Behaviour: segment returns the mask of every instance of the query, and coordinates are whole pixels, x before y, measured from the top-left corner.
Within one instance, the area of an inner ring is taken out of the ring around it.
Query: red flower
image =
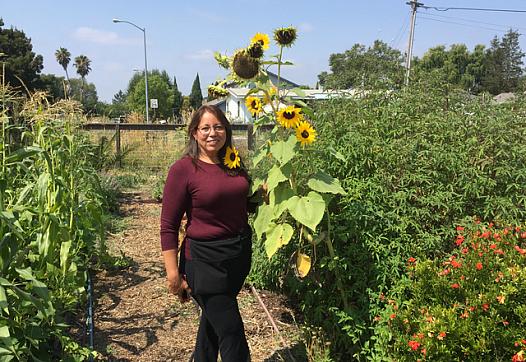
[[[521,362],[525,361],[524,352],[523,350],[520,351],[512,356],[512,362]]]
[[[451,285],[451,288],[456,289],[460,288],[460,285],[457,283],[455,283]]]
[[[498,249],[494,251],[494,254],[503,255],[504,255],[504,252],[500,249]]]
[[[526,249],[523,249],[521,248],[517,245],[514,246],[515,250],[517,250],[521,255],[525,255],[526,253]]]
[[[396,314],[394,313],[392,314],[391,314],[389,318],[392,320],[392,319],[396,318]]]
[[[466,247],[461,250],[462,254],[467,254],[469,252],[469,248]]]
[[[458,231],[463,231],[464,229],[464,227],[462,226],[457,226],[456,229]]]
[[[490,245],[490,249],[496,249],[497,247],[498,246],[494,243]]]
[[[481,262],[478,262],[476,265],[476,269],[480,271],[481,270],[483,269],[483,266]]]
[[[408,343],[409,347],[414,351],[418,350],[421,344],[417,341],[411,340]]]
[[[487,311],[489,308],[490,307],[488,303],[484,303],[483,305],[482,303],[482,309],[485,311]]]
[[[521,238],[526,239],[526,232],[522,232],[521,234]]]
[[[456,261],[456,260],[452,260],[454,261],[451,261],[451,265],[455,268],[460,268],[462,264]]]
[[[410,257],[408,260],[409,263],[413,263],[417,261],[416,260],[414,257]]]
[[[437,337],[437,339],[442,340],[446,337],[446,333],[445,331],[441,331],[441,333],[440,331]]]
[[[458,235],[455,243],[457,246],[461,245],[464,241],[465,239],[463,235]]]

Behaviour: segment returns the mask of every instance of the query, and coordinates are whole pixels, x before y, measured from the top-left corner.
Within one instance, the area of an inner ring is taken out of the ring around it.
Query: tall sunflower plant
[[[280,52],[265,59],[265,51],[269,49],[270,39],[267,34],[259,33],[255,34],[246,48],[239,49],[229,56],[215,52],[215,58],[219,65],[230,71],[227,77],[209,87],[210,96],[223,96],[226,92],[226,84],[233,83],[251,88],[245,98],[245,105],[254,118],[254,132],[262,125],[274,125],[269,138],[255,153],[252,160],[253,167],[269,167],[265,178],[253,180],[252,192],[263,189],[267,201],[258,207],[254,227],[258,240],[264,240],[266,253],[270,259],[282,246],[289,244],[290,240],[298,240],[298,247],[295,253],[294,267],[299,277],[304,278],[308,274],[311,267],[310,251],[322,239],[326,241],[330,254],[334,254],[330,236],[320,225],[327,210],[328,203],[333,196],[346,193],[340,184],[339,180],[321,171],[306,175],[299,173],[307,171],[292,168],[295,159],[313,151],[311,146],[316,140],[318,135],[311,121],[314,117],[313,112],[302,99],[305,99],[305,92],[300,88],[287,89],[281,82],[281,67],[293,64],[283,60],[283,50],[292,46],[296,39],[298,33],[294,27],[285,27],[274,30],[273,38]],[[272,67],[277,67],[277,76],[278,80],[275,85],[270,79],[267,71]]]

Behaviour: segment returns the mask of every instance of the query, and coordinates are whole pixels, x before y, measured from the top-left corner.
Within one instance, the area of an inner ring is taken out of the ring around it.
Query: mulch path
[[[109,236],[108,245],[113,255],[124,255],[132,259],[129,268],[97,271],[93,277],[95,298],[94,313],[94,347],[103,361],[189,361],[193,350],[198,324],[198,311],[192,303],[181,304],[175,297],[169,294],[165,285],[165,276],[159,240],[159,228],[160,204],[138,193],[129,193],[121,202],[121,212],[125,217],[126,231]],[[260,296],[272,315],[286,343],[283,345],[256,298],[248,288],[243,289],[238,298],[253,361],[291,361],[290,354],[294,355],[296,361],[305,361],[305,348],[301,342],[300,330],[296,322],[297,316],[284,297],[267,291],[259,291]]]

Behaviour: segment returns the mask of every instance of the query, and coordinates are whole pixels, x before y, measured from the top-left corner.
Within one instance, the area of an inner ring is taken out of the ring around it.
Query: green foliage
[[[175,76],[174,75],[173,86],[173,102],[172,106],[173,116],[175,120],[179,120],[181,118],[182,114],[183,102],[183,98],[182,94],[179,90],[177,84]]]
[[[5,29],[3,20],[0,17],[0,54],[3,53],[0,57],[0,61],[5,64],[5,81],[14,87],[22,87],[24,84],[30,91],[40,87],[40,73],[43,68],[43,56],[35,54],[32,50],[31,38],[26,37],[24,32],[15,28]]]
[[[319,136],[308,156],[303,157],[292,167],[306,175],[322,171],[339,179],[347,195],[340,196],[329,208],[330,219],[325,217],[322,222],[333,235],[333,256],[322,232],[313,233],[311,240],[302,250],[316,257],[311,273],[301,281],[293,277],[285,279],[285,288],[298,299],[308,324],[320,326],[333,343],[331,348],[335,360],[364,359],[373,354],[375,340],[381,337],[371,324],[381,309],[378,296],[393,287],[404,274],[406,260],[410,257],[434,257],[450,251],[453,227],[469,216],[477,216],[484,220],[498,220],[515,224],[526,219],[526,196],[523,185],[526,181],[526,147],[518,135],[526,131],[523,119],[526,109],[524,100],[505,106],[494,106],[451,89],[438,79],[416,83],[413,88],[400,92],[372,92],[360,99],[335,99],[319,104],[314,111],[314,122]],[[345,308],[338,294],[342,288],[351,308]],[[289,263],[284,263],[276,272],[273,280],[284,273]],[[297,183],[307,184],[307,178]],[[338,278],[344,287],[338,288]]]
[[[191,92],[189,96],[189,100],[190,104],[193,109],[198,109],[202,104],[203,98],[200,84],[199,75],[197,74],[192,86]]]
[[[448,255],[439,259],[431,260],[410,258],[407,263],[407,273],[393,286],[393,292],[383,299],[385,305],[377,321],[377,329],[391,337],[380,339],[379,347],[385,355],[400,361],[414,360],[420,357],[431,360],[508,361],[517,353],[526,351],[526,309],[524,305],[526,298],[526,232],[519,227],[498,228],[490,226],[470,225],[469,230],[462,227],[457,228],[459,234],[453,244],[458,246]]]
[[[400,51],[391,47],[385,43],[379,40],[375,40],[374,44],[368,48],[361,44],[354,44],[352,48],[343,53],[330,54],[329,64],[331,68],[331,73],[323,72],[318,76],[320,83],[324,88],[337,89],[345,89],[361,87],[366,88],[376,87],[389,88],[400,86],[403,80],[403,58]]]
[[[10,119],[3,105],[0,117],[2,128],[0,143],[1,156],[0,163],[0,276],[0,360],[86,360],[91,353],[88,349],[80,346],[68,336],[65,320],[66,313],[74,313],[78,306],[85,298],[86,271],[92,257],[98,253],[97,242],[103,243],[103,203],[101,187],[96,171],[90,161],[93,148],[86,139],[74,132],[80,115],[66,105],[49,105],[43,96],[36,94],[22,105],[24,119]],[[19,98],[10,98],[12,94],[8,88],[2,87],[4,101],[15,104]],[[20,138],[12,136],[22,134]]]
[[[155,113],[152,111],[152,118],[155,117],[169,118],[173,115],[172,111],[173,101],[173,87],[169,76],[166,71],[152,70],[154,71],[148,72],[148,95],[150,99],[158,99],[158,107]],[[145,113],[145,86],[144,73],[134,75],[130,81],[127,93],[127,103],[130,110],[140,113]]]

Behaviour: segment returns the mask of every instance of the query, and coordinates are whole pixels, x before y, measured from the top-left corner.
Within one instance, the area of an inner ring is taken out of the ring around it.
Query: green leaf
[[[0,285],[0,310],[3,310],[8,307],[7,298],[4,287]]]
[[[339,180],[323,172],[318,172],[309,179],[308,185],[312,190],[324,193],[340,194],[345,195],[346,193],[340,184]]]
[[[8,338],[10,337],[9,328],[6,326],[2,326],[4,327],[0,327],[0,338]]]
[[[282,171],[282,169],[276,165],[274,165],[269,172],[268,176],[267,181],[268,190],[270,191],[274,189],[280,182],[287,181],[288,179]]]
[[[33,280],[32,283],[32,288],[35,293],[42,299],[45,300],[49,300],[49,292],[47,286],[43,283],[37,280]]]
[[[284,165],[292,159],[295,155],[294,149],[297,143],[296,138],[294,134],[292,134],[287,141],[278,141],[272,144],[270,151],[273,157],[279,161],[281,165]]]
[[[289,199],[296,195],[290,187],[290,185],[285,183],[280,183],[275,189],[270,192],[269,199],[270,206],[274,207],[273,208],[273,213],[274,219],[279,218],[283,212],[287,209],[287,203]]]
[[[304,90],[300,88],[297,87],[290,90],[298,96],[304,98],[306,97],[306,94]]]
[[[65,275],[67,263],[69,257],[69,253],[71,245],[71,241],[61,242],[60,257],[60,265],[62,269]]]
[[[256,152],[252,158],[252,166],[254,167],[258,166],[256,165],[267,156],[268,152],[268,147],[266,144],[265,146],[261,148]]]
[[[28,147],[19,149],[15,151],[8,156],[7,156],[5,160],[6,164],[11,164],[22,160],[26,158],[28,158],[42,151],[42,149],[38,147],[30,146]]]
[[[338,159],[338,160],[345,161],[346,161],[346,159],[341,153],[334,149],[334,147],[330,146],[332,147],[328,147],[327,149],[331,155]]]
[[[26,280],[35,280],[35,276],[33,275],[31,267],[30,267],[23,269],[15,268],[15,269],[18,273],[20,277]]]
[[[254,221],[254,228],[258,239],[261,240],[264,232],[266,232],[273,217],[273,208],[266,204],[264,204],[258,207],[257,215]]]
[[[325,202],[320,194],[311,191],[306,197],[301,197],[295,196],[288,200],[287,206],[291,214],[297,221],[315,231],[316,227],[322,219],[325,211]]]
[[[293,227],[286,223],[284,224],[273,225],[266,233],[265,248],[267,255],[270,259],[277,251],[281,246],[288,244],[294,232]]]

